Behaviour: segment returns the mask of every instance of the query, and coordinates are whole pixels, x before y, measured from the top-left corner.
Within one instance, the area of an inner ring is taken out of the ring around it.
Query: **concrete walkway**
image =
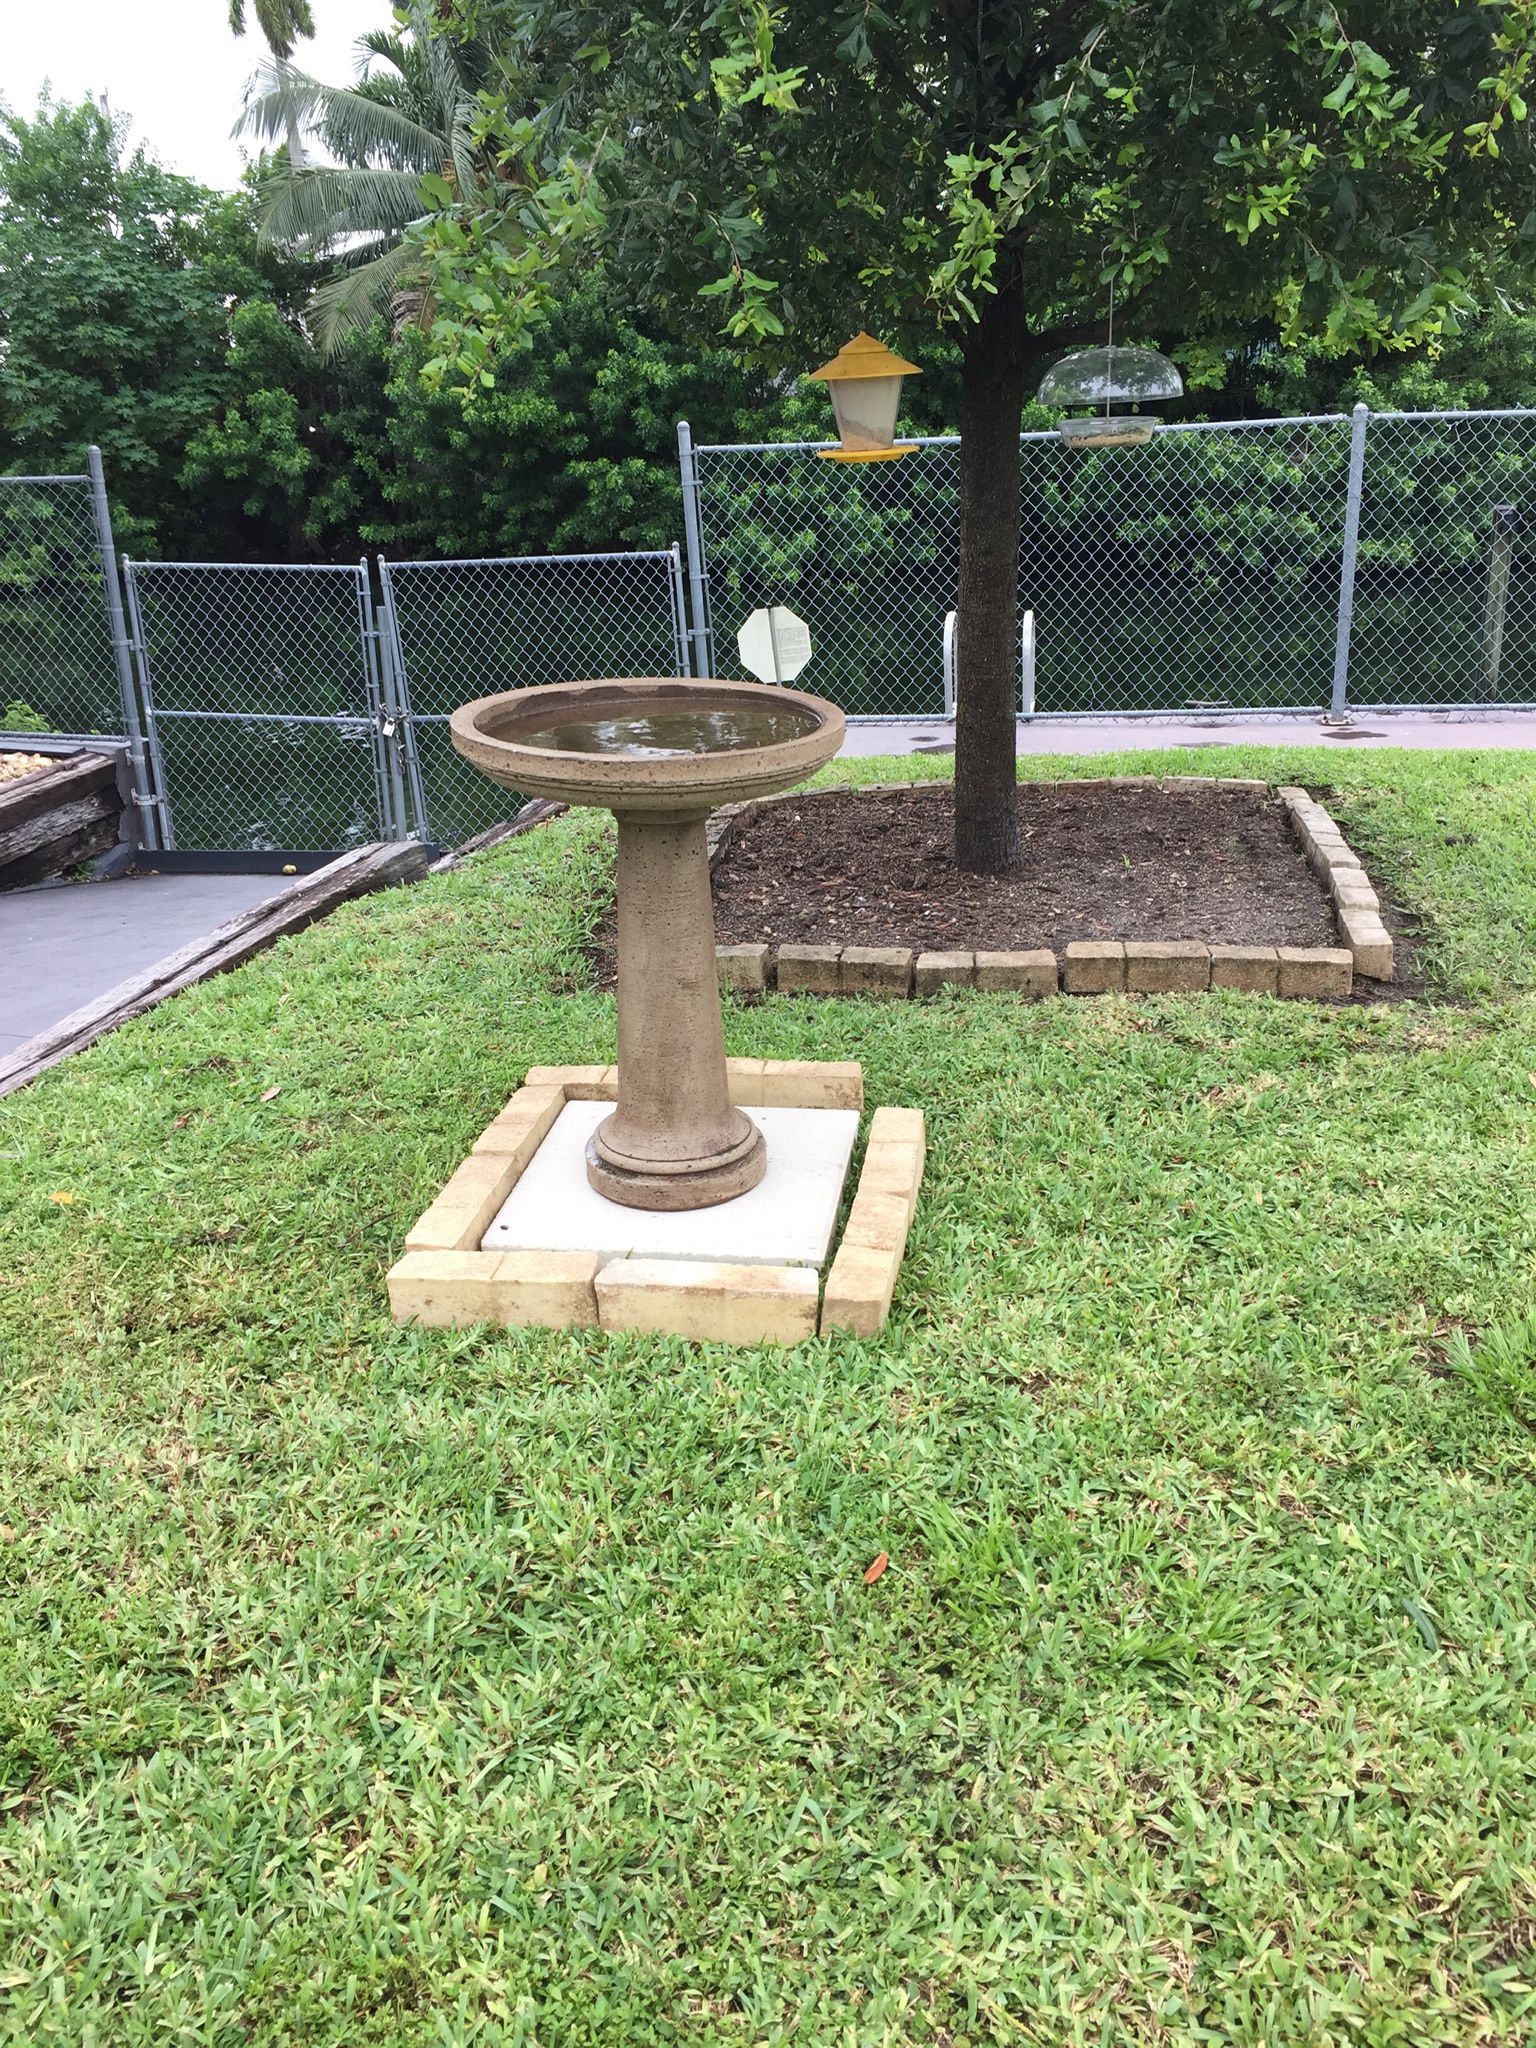
[[[209,932],[234,914],[282,893],[295,879],[278,875],[189,875],[177,874],[24,889],[0,893],[0,1054],[7,1053],[126,979]]]
[[[1536,747],[1536,712],[1483,711],[1460,708],[1441,712],[1360,712],[1342,727],[1328,724],[1315,714],[1291,714],[1260,717],[1038,718],[1018,721],[1018,752],[1022,755],[1094,754],[1126,750],[1220,745],[1401,747],[1417,749]],[[849,726],[842,754],[857,756],[950,751],[954,744],[954,723],[941,718]]]

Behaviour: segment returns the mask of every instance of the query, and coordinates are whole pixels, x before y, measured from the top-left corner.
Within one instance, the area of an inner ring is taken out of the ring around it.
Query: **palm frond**
[[[417,173],[362,167],[309,166],[271,181],[260,216],[260,235],[266,243],[315,251],[331,248],[342,237],[373,234],[393,237],[426,212]]]
[[[429,169],[441,160],[442,140],[432,129],[399,108],[355,90],[332,87],[284,64],[259,68],[235,134],[254,134],[270,142],[286,137],[292,125],[318,127],[332,152],[356,164],[366,164],[377,158],[398,169]]]
[[[367,327],[380,312],[393,317],[404,286],[420,271],[420,250],[411,242],[401,242],[373,260],[340,271],[317,290],[309,304],[322,354],[335,355],[352,335]]]

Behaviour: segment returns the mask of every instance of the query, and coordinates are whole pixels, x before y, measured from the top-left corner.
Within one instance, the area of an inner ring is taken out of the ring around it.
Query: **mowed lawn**
[[[870,1098],[926,1108],[929,1170],[893,1319],[882,1338],[762,1352],[577,1334],[397,1330],[381,1284],[406,1228],[530,1064],[612,1058],[612,1000],[591,991],[581,946],[609,883],[603,820],[566,819],[460,871],[360,905],[132,1026],[0,1107],[0,1787],[0,2038],[36,2043],[584,2048],[1032,2043],[1529,2043],[1536,2026],[1536,997],[1536,755],[1231,750],[1033,765],[1057,775],[1130,768],[1265,775],[1323,788],[1378,880],[1421,917],[1431,999],[1339,1008],[1235,996],[1045,1001],[958,992],[921,1005],[778,998],[727,1014],[735,1053],[862,1059]],[[933,773],[895,760],[840,774]]]

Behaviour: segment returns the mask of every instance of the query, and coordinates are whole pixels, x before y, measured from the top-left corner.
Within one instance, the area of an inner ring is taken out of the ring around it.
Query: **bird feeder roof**
[[[831,361],[809,374],[811,381],[836,381],[867,378],[885,378],[921,374],[919,367],[899,357],[866,332],[861,331],[839,351]]]
[[[1179,371],[1167,357],[1152,349],[1112,345],[1081,349],[1068,354],[1047,372],[1039,388],[1039,400],[1046,405],[1064,408],[1104,405],[1114,403],[1160,402],[1182,396],[1183,386]]]

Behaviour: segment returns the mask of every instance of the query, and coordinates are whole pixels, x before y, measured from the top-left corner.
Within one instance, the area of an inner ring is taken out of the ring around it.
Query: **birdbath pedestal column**
[[[762,1132],[729,1098],[715,952],[705,820],[718,805],[769,793],[803,781],[836,753],[844,735],[844,715],[831,703],[781,686],[669,678],[562,683],[501,693],[466,704],[450,720],[453,745],[465,758],[508,789],[614,811],[618,827],[618,1101],[587,1144],[587,1176],[593,1187],[618,1204],[651,1210],[689,1210],[728,1201],[760,1182],[768,1161]]]

